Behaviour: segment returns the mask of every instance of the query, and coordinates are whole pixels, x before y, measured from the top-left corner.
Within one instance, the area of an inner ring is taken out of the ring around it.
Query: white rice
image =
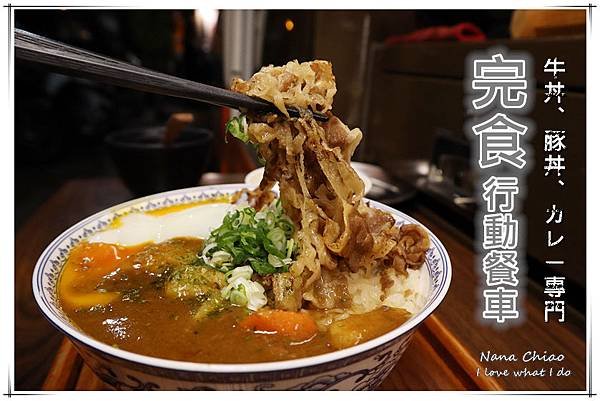
[[[424,307],[428,299],[431,292],[430,278],[427,268],[424,266],[419,269],[408,269],[408,275],[395,274],[394,285],[386,291],[386,297],[383,302],[383,305],[404,309],[412,314],[420,312]]]
[[[384,293],[381,286],[380,275],[376,275],[371,277],[366,277],[361,273],[348,273],[348,287],[352,300],[351,313],[356,314],[366,313],[382,306],[401,308],[412,314],[419,312],[425,305],[431,290],[429,276],[426,266],[417,269],[408,269],[406,275],[401,274],[394,271],[389,273],[394,283],[391,287],[386,289]]]

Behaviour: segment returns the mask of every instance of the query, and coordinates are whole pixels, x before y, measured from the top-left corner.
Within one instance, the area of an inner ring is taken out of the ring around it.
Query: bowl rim
[[[112,206],[94,214],[72,225],[56,237],[42,252],[34,268],[32,278],[32,288],[34,297],[38,306],[47,320],[55,327],[68,336],[93,349],[116,358],[143,365],[171,370],[202,373],[257,373],[300,369],[340,361],[370,351],[391,342],[414,329],[435,311],[447,294],[452,278],[452,270],[451,261],[445,248],[439,239],[425,226],[415,219],[393,208],[372,200],[366,199],[366,201],[380,209],[399,216],[406,220],[420,225],[426,229],[432,241],[436,241],[447,272],[447,277],[441,289],[430,304],[407,321],[391,331],[366,342],[348,348],[314,356],[273,362],[247,363],[241,364],[188,362],[148,356],[116,348],[93,338],[71,324],[67,324],[56,318],[41,297],[44,288],[37,285],[36,279],[45,266],[42,262],[44,258],[54,246],[64,241],[64,235],[74,227],[87,224],[115,211],[146,201],[179,193],[221,190],[237,190],[248,187],[245,183],[191,187],[158,193],[138,198]]]

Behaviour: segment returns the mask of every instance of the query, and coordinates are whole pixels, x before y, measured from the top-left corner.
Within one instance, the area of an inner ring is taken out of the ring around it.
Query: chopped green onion
[[[269,264],[276,268],[282,267],[284,264],[281,259],[276,256],[272,254],[269,254],[267,260]]]
[[[231,290],[231,291],[229,295],[229,299],[232,304],[240,306],[246,306],[248,302],[244,285],[240,284],[241,285],[238,285],[236,289]]]
[[[268,232],[267,236],[266,236],[268,240],[270,240],[273,245],[281,252],[284,252],[286,248],[286,242],[285,233],[282,228],[277,227],[272,230]]]
[[[246,143],[249,140],[247,132],[247,126],[246,117],[243,115],[237,116],[232,118],[227,122],[226,127],[226,132],[227,132],[236,138]]]
[[[270,263],[262,261],[257,259],[254,259],[250,261],[250,262],[253,269],[255,271],[260,275],[265,275],[272,274],[278,272],[286,271],[288,270],[279,269],[279,270],[275,267],[270,264]]]
[[[295,231],[295,226],[284,213],[280,201],[277,200],[260,212],[256,212],[252,207],[245,207],[229,213],[224,217],[222,225],[216,229],[212,231],[201,254],[201,261],[208,266],[221,271],[227,272],[239,266],[244,266],[254,272],[264,275],[288,271],[296,252],[295,242],[292,237]]]
[[[242,306],[255,311],[259,309],[267,304],[267,299],[265,295],[265,291],[261,284],[254,281],[250,280],[253,270],[250,266],[245,265],[235,268],[226,274],[228,285],[221,290],[221,295],[235,305]]]
[[[214,265],[219,266],[223,264],[232,260],[232,256],[227,252],[223,251],[217,251],[212,255],[212,259],[211,260]]]
[[[286,258],[291,258],[293,251],[294,253],[295,247],[295,243],[293,239],[289,239],[288,241],[287,239],[286,254]]]

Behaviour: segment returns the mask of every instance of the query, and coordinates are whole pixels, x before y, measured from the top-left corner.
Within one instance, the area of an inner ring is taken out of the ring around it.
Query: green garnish
[[[248,301],[246,294],[245,287],[241,284],[239,284],[236,288],[231,290],[229,295],[229,299],[231,303],[235,305],[239,305],[243,306],[247,305]]]
[[[247,131],[247,124],[245,115],[241,115],[232,118],[228,121],[225,127],[227,132],[236,138],[240,140],[245,143],[247,143],[249,139]]]
[[[257,212],[251,207],[245,207],[229,213],[224,217],[222,225],[211,232],[202,252],[201,258],[206,265],[223,272],[227,272],[237,267],[247,265],[251,266],[254,272],[263,275],[288,271],[296,251],[296,245],[293,237],[295,226],[284,213],[279,199],[262,211]]]
[[[249,143],[248,129],[248,123],[245,115],[242,115],[231,118],[226,124],[225,128],[226,132],[245,143]],[[266,162],[264,158],[260,154],[258,151],[258,145],[254,143],[250,143],[255,151],[257,155],[257,161],[261,166],[265,166]],[[225,136],[225,140],[227,143],[227,136]]]
[[[260,283],[251,280],[254,271],[250,266],[246,265],[236,268],[226,273],[228,285],[221,290],[222,297],[229,300],[231,304],[243,307],[256,311],[266,305],[268,301],[265,294],[265,290]]]

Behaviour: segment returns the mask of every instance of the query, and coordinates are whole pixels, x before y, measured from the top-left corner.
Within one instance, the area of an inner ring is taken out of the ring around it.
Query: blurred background
[[[326,59],[332,61],[338,87],[333,112],[351,127],[361,127],[365,137],[354,158],[374,183],[371,197],[407,211],[424,205],[467,238],[473,236],[475,207],[473,189],[478,180],[470,165],[470,142],[462,130],[466,119],[463,85],[465,57],[469,52],[499,44],[514,50],[526,50],[533,56],[537,91],[532,113],[538,132],[533,136],[534,164],[528,179],[528,194],[523,208],[527,217],[529,274],[533,282],[540,282],[549,269],[542,261],[553,257],[546,248],[545,210],[554,203],[569,211],[562,228],[569,234],[560,255],[568,266],[568,304],[585,313],[585,11],[522,11],[498,10],[474,11],[212,10],[19,10],[15,11],[15,27],[125,61],[195,81],[227,88],[235,75],[246,79],[262,65],[281,65],[290,60]],[[97,188],[109,205],[158,190],[210,183],[243,181],[244,175],[259,165],[252,150],[234,140],[225,143],[223,128],[232,111],[189,101],[138,92],[54,73],[40,66],[17,60],[15,66],[15,224],[17,232],[28,224],[45,225],[35,213],[48,204],[67,208],[66,193],[74,203],[86,188]],[[543,176],[543,129],[567,129],[565,189],[560,190]],[[566,114],[544,106],[544,85],[550,77],[542,72],[545,59],[556,57],[566,62],[567,70],[560,78],[566,86]],[[193,149],[192,157],[160,147],[165,128],[183,130],[172,148]],[[22,370],[29,383],[44,379]],[[130,137],[137,138],[134,145],[122,143]],[[183,170],[193,172],[192,177],[180,177]]]

